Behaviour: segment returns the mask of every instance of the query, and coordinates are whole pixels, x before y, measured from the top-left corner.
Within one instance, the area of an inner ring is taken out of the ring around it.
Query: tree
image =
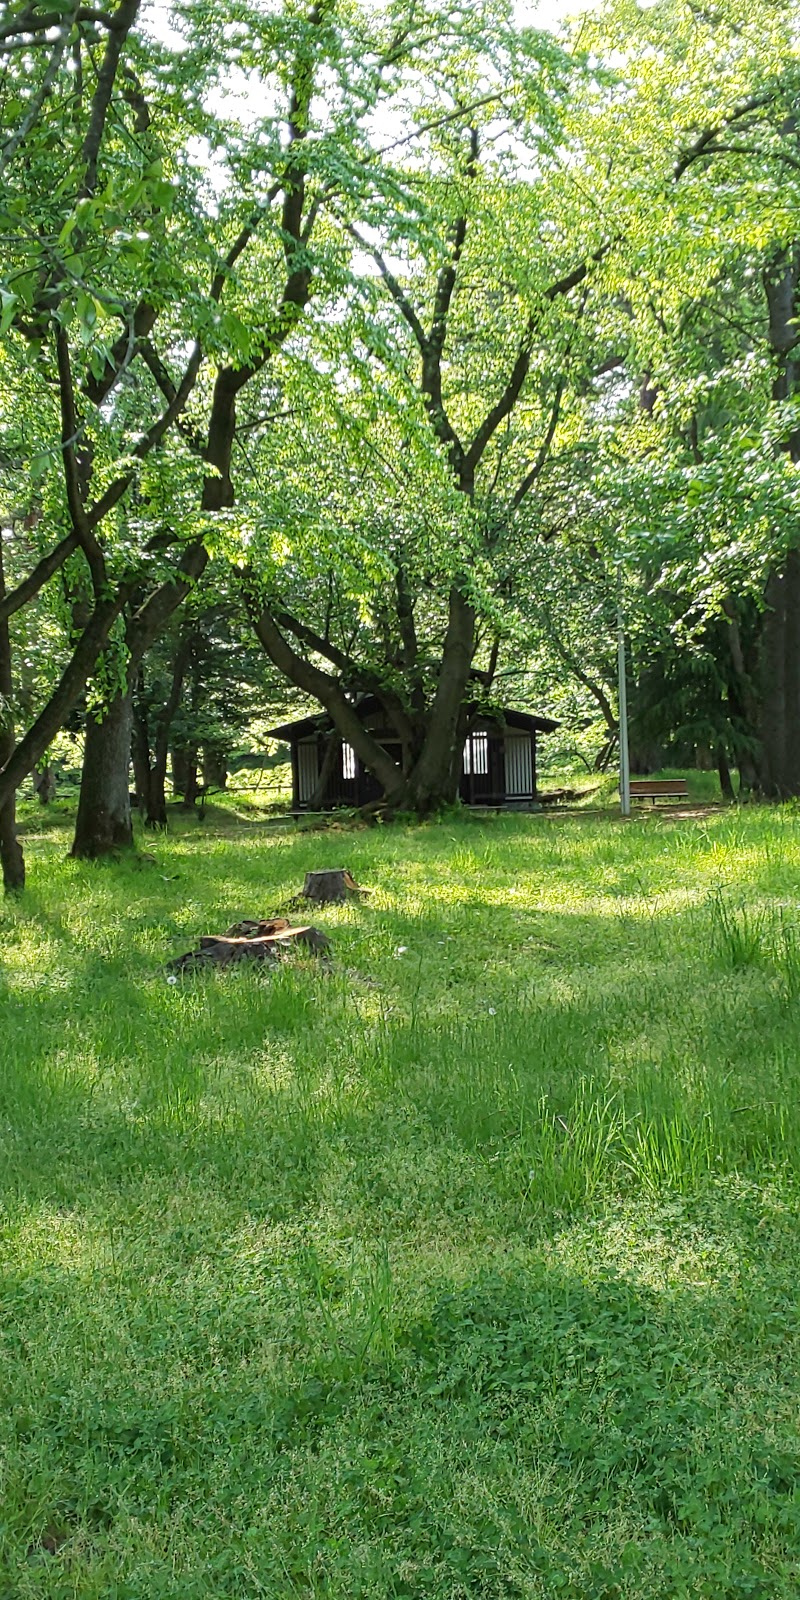
[[[50,545],[34,568],[2,601],[3,617],[15,615],[77,552],[85,575],[86,599],[72,653],[51,696],[7,758],[0,774],[0,816],[9,817],[9,801],[77,702],[138,582],[137,553],[121,506],[151,452],[159,448],[184,407],[201,368],[202,349],[196,340],[171,400],[157,405],[155,385],[140,407],[130,405],[128,370],[154,325],[159,303],[186,288],[182,274],[171,269],[186,250],[187,234],[201,235],[188,189],[178,228],[171,225],[175,187],[164,178],[162,159],[178,149],[175,122],[165,113],[163,135],[154,133],[141,79],[161,82],[158,58],[136,30],[141,4],[122,0],[112,11],[87,15],[84,7],[64,11],[58,39],[70,48],[69,71],[34,96],[38,116],[25,119],[25,141],[6,146],[0,209],[8,226],[7,278],[1,289],[5,354],[20,375],[34,444],[27,443],[33,494],[45,501]],[[23,35],[11,82],[23,76],[31,54],[34,79],[40,70],[46,29],[40,7],[29,7],[16,13]],[[104,39],[96,72],[91,53],[98,27]]]
[[[616,205],[621,226],[637,249],[638,271],[625,296],[636,318],[635,356],[651,387],[650,420],[624,446],[620,432],[607,454],[628,559],[641,565],[646,550],[652,584],[673,595],[673,623],[696,653],[703,633],[717,667],[704,681],[728,684],[729,725],[724,741],[740,765],[744,784],[774,797],[800,791],[800,680],[797,649],[800,638],[800,532],[796,512],[797,431],[792,409],[797,387],[797,176],[800,171],[795,131],[798,77],[791,8],[727,4],[701,15],[667,3],[642,13],[623,3],[589,25],[589,44],[602,50],[611,35],[624,42],[625,107],[611,105],[595,149],[620,172]],[[625,202],[632,166],[639,166],[642,148],[658,153],[651,134],[655,118],[669,120],[683,131],[642,176],[651,200],[646,234]],[[708,99],[709,71],[714,68],[715,99]],[[627,478],[630,494],[624,510],[620,484]]]
[[[200,515],[203,536],[185,549],[177,583],[161,585],[131,613],[126,630],[127,670],[123,689],[89,731],[73,853],[93,856],[131,840],[126,769],[131,697],[143,655],[203,571],[214,515],[234,506],[234,455],[241,442],[237,413],[242,395],[258,381],[266,384],[277,353],[291,343],[317,281],[340,281],[342,255],[320,224],[324,204],[333,200],[349,214],[358,205],[364,181],[364,119],[387,94],[394,92],[403,69],[414,70],[420,41],[428,38],[436,9],[409,2],[389,7],[384,17],[336,4],[285,7],[276,20],[251,7],[233,19],[229,49],[264,84],[280,83],[276,100],[270,87],[268,108],[252,129],[235,131],[228,154],[234,195],[221,211],[225,254],[214,284],[218,295],[226,288],[226,312],[222,320],[215,377],[204,414],[192,415],[189,443],[203,463]],[[171,406],[176,387],[145,342],[141,357]],[[207,8],[186,8],[200,55],[206,50]],[[119,806],[109,807],[111,769]]]
[[[567,402],[577,374],[584,375],[598,341],[587,329],[594,287],[614,239],[567,176],[559,154],[560,113],[573,67],[551,40],[515,30],[506,15],[491,40],[476,43],[471,65],[474,80],[490,87],[483,106],[461,111],[466,91],[453,80],[431,82],[423,131],[397,141],[414,143],[414,158],[392,169],[395,191],[416,198],[419,221],[409,219],[407,202],[379,224],[375,206],[365,228],[345,223],[361,264],[361,303],[339,319],[339,344],[326,350],[311,415],[265,461],[265,478],[282,462],[282,502],[264,510],[264,479],[248,536],[246,586],[256,632],[271,660],[289,680],[325,705],[340,733],[379,780],[391,805],[425,813],[455,799],[471,704],[491,687],[503,638],[517,625],[508,613],[525,555],[523,541],[544,510],[532,505],[558,434],[568,431]],[[360,725],[352,695],[375,692],[404,753],[401,765]],[[303,395],[292,390],[292,406],[302,413]]]

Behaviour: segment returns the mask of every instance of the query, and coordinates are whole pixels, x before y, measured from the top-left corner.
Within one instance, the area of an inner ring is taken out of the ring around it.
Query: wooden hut
[[[494,808],[523,808],[535,801],[537,777],[537,735],[553,731],[559,724],[548,718],[506,708],[492,717],[476,712],[464,748],[459,793],[464,804]],[[329,716],[324,712],[270,729],[267,737],[290,743],[292,770],[292,809],[297,812],[361,806],[380,798],[382,791],[375,777],[364,767],[350,745],[341,741]],[[365,696],[357,708],[366,728],[400,764],[402,752],[396,732],[387,727],[378,700],[373,696]]]

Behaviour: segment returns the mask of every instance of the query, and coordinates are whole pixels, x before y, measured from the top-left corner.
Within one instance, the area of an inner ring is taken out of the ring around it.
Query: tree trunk
[[[185,751],[185,781],[183,789],[181,808],[186,811],[194,810],[198,795],[198,753],[197,746],[192,746]]]
[[[25,867],[23,851],[16,832],[15,794],[0,809],[0,861],[2,868],[4,890],[6,894],[21,892],[25,885]],[[6,734],[0,734],[0,760],[5,752],[6,742]]]
[[[191,655],[193,642],[191,635],[184,635],[178,645],[173,664],[173,671],[169,694],[157,724],[153,762],[151,770],[146,817],[147,827],[164,830],[167,826],[166,797],[166,780],[170,733],[180,701],[186,669]],[[173,752],[173,768],[176,757]]]
[[[94,859],[133,845],[129,781],[132,732],[132,699],[130,693],[117,696],[106,709],[101,722],[92,717],[87,720],[84,760],[75,835],[71,853],[76,858]]]
[[[342,739],[351,745],[360,761],[377,778],[389,800],[398,804],[404,793],[404,782],[402,770],[365,727],[354,706],[336,679],[328,673],[322,671],[291,645],[278,625],[275,616],[266,607],[251,617],[255,632],[266,653],[280,671],[296,686],[317,699],[327,710]]]
[[[759,788],[766,797],[779,799],[800,795],[800,550],[790,549],[781,567],[772,573],[767,583],[761,635],[761,681],[759,733],[761,749]],[[795,244],[778,252],[764,277],[769,316],[769,338],[775,362],[772,398],[779,404],[795,398],[800,390],[800,334],[797,327],[800,310],[800,246]],[[795,429],[784,438],[780,446],[794,462],[800,461],[800,430]]]
[[[43,768],[34,770],[32,775],[34,789],[40,804],[44,806],[50,804],[55,797],[56,791],[56,779],[53,767],[48,764]]]
[[[153,775],[150,756],[149,733],[145,708],[134,697],[133,706],[133,732],[131,752],[136,796],[139,810],[148,817],[152,806]]]
[[[150,783],[145,811],[145,821],[147,828],[164,831],[168,825],[166,802],[166,768],[153,766],[150,777]]]
[[[761,639],[760,788],[765,797],[778,799],[800,795],[800,552],[793,550],[788,555],[782,569],[771,574],[767,587]]]
[[[208,787],[224,790],[227,785],[228,773],[225,754],[222,752],[204,747],[202,760],[203,782]]]
[[[288,338],[311,295],[312,271],[308,260],[306,227],[314,223],[304,217],[306,195],[304,171],[301,164],[295,171],[293,181],[285,186],[282,218],[287,269],[276,330],[250,365],[224,367],[216,374],[203,459],[212,470],[204,479],[201,500],[202,509],[212,513],[232,505],[234,500],[231,472],[231,458],[235,434],[237,397],[247,383],[261,372],[274,352]],[[187,546],[175,572],[150,595],[138,611],[127,637],[130,652],[129,685],[132,689],[143,656],[202,575],[209,558],[201,540]],[[84,797],[82,781],[81,803],[89,832],[99,840],[103,832],[103,784],[89,774]],[[101,757],[98,740],[98,757],[110,777],[111,740],[108,749]],[[129,751],[123,758],[121,745],[116,745],[116,758],[127,774]],[[89,825],[89,808],[95,802],[102,813]],[[220,288],[211,291],[214,298],[219,300]],[[123,0],[123,10],[135,0]],[[113,783],[119,788],[120,769]]]
[[[13,753],[0,771],[0,809],[4,806],[43,755],[75,707],[95,667],[113,626],[127,598],[127,594],[123,590],[112,601],[99,603],[93,611],[57,686],[35,722],[15,747]]]
[[[616,729],[613,734],[605,741],[595,758],[592,770],[597,773],[605,773],[608,769],[618,743],[619,733]]]
[[[4,889],[7,894],[21,891],[25,884],[25,868],[23,851],[16,833],[16,794],[14,789],[0,805],[0,857]],[[12,757],[15,747],[15,733],[11,707],[13,690],[12,656],[8,621],[3,617],[0,621],[0,769]],[[0,601],[5,595],[5,587],[2,545],[2,535],[0,531]]]
[[[733,786],[727,754],[722,744],[718,744],[716,752],[716,762],[722,796],[727,801],[734,801],[736,797]]]
[[[292,928],[285,919],[275,919],[261,923],[247,922],[236,925],[224,935],[202,935],[197,948],[169,962],[168,967],[173,973],[190,971],[211,964],[226,966],[243,960],[277,962],[280,957],[301,948],[326,957],[330,947],[330,940],[322,931],[310,925]]]
[[[310,871],[306,873],[302,895],[306,898],[321,904],[334,903],[344,903],[367,892],[357,884],[347,868]]]
[[[436,694],[428,714],[421,713],[411,729],[419,754],[406,773],[365,726],[337,679],[317,667],[291,645],[268,607],[252,616],[254,629],[269,658],[294,685],[319,700],[328,712],[342,740],[350,744],[361,762],[382,785],[388,809],[396,810],[410,809],[423,817],[457,800],[468,714],[468,693],[475,642],[475,611],[455,586],[449,596],[449,615]]]
[[[123,697],[128,704],[133,746],[125,751],[116,731],[116,700],[108,709],[101,723],[95,724],[91,743],[87,736],[82,773],[79,815],[83,812],[84,835],[95,838],[99,847],[90,852],[93,856],[102,853],[98,841],[108,836],[105,794],[109,790],[128,793],[128,772],[132,752],[138,797],[144,802],[146,824],[151,827],[166,827],[165,781],[169,730],[180,694],[183,677],[184,643],[179,649],[173,684],[165,713],[166,727],[158,730],[153,763],[150,767],[149,734],[141,716],[134,715],[133,694],[145,653],[188,592],[188,584],[174,584],[163,597],[157,591],[149,603],[152,608],[143,621],[143,612],[127,631],[129,653],[127,694]],[[202,572],[207,558],[199,546],[194,555],[194,569]],[[86,854],[76,834],[73,855]],[[97,818],[92,822],[90,812],[95,805],[99,808]],[[107,849],[113,851],[120,845],[108,842]],[[183,564],[190,566],[187,553]]]
[[[440,675],[419,758],[408,775],[401,805],[406,803],[421,816],[427,815],[457,800],[467,720],[466,700],[475,642],[475,611],[454,587],[450,593],[448,626],[444,642]]]
[[[323,805],[328,785],[333,773],[338,754],[342,747],[342,741],[335,728],[328,738],[317,783],[308,801],[308,809],[313,812],[320,809]]]
[[[174,746],[171,752],[171,776],[173,795],[181,798],[185,795],[189,779],[189,752],[186,748]]]

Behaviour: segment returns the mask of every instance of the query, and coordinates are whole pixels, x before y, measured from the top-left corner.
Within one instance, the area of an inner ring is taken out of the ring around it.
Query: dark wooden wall
[[[498,729],[485,728],[476,730],[481,737],[472,740],[472,753],[460,780],[459,793],[463,802],[469,805],[500,806],[507,804],[524,804],[526,796],[507,796],[506,780],[505,735]],[[322,803],[322,809],[362,806],[380,798],[382,791],[376,779],[356,761],[356,776],[345,776],[344,747],[340,744]],[[300,770],[299,741],[292,741],[293,803],[295,810],[308,804],[308,798],[300,800]],[[370,730],[400,763],[401,745],[394,735],[375,727]],[[320,733],[314,741],[318,774],[321,770],[327,744],[327,735]],[[532,799],[536,789],[536,734],[530,732]],[[520,732],[514,729],[515,737],[520,738]],[[306,750],[309,743],[302,740]]]

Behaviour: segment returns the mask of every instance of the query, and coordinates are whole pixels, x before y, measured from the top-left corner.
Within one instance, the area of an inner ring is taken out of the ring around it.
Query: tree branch
[[[558,379],[548,427],[533,464],[516,491],[512,500],[513,510],[517,509],[540,475],[548,457],[559,419],[563,394],[566,383],[566,375],[562,372]]]
[[[182,380],[173,400],[158,419],[150,427],[131,453],[137,462],[141,462],[161,441],[169,428],[184,408],[197,380],[202,362],[202,352],[200,346],[196,344],[190,358]],[[114,481],[86,515],[90,528],[97,527],[111,509],[120,501],[133,481],[136,469],[134,468]]]
[[[39,8],[33,4],[4,24],[0,24],[0,42],[14,41],[10,48],[26,48],[36,41],[36,35],[49,31],[64,24],[64,10],[36,14]],[[69,26],[85,23],[111,28],[114,19],[106,12],[83,6],[76,5],[69,19]]]
[[[470,472],[474,473],[481,460],[487,446],[497,429],[513,409],[518,399],[529,370],[532,351],[532,339],[535,326],[534,319],[530,318],[526,327],[511,374],[504,390],[496,404],[486,415],[465,454],[465,464]]]
[[[764,161],[769,159],[778,161],[795,171],[800,171],[800,159],[783,149],[773,149],[754,145],[709,143],[701,153],[704,158],[714,155],[736,154],[756,156],[759,160]]]
[[[115,343],[109,353],[102,375],[98,379],[89,373],[84,383],[83,392],[94,405],[100,406],[112,391],[124,372],[141,349],[142,341],[147,339],[157,319],[157,311],[148,301],[142,301],[136,307],[126,330]]]
[[[450,258],[438,275],[435,294],[431,330],[427,343],[428,360],[435,358],[438,364],[442,355],[447,333],[447,320],[466,238],[468,222],[467,216],[464,211],[456,220],[454,225]],[[466,175],[468,179],[474,178],[477,169],[478,155],[478,137],[476,128],[471,128],[470,133],[470,152],[466,167]]]
[[[529,370],[533,337],[536,327],[536,317],[532,314],[528,320],[508,382],[497,403],[487,414],[466,454],[465,462],[473,474],[493,434],[515,407]],[[585,281],[592,265],[597,264],[611,248],[610,243],[606,243],[593,252],[587,260],[551,284],[544,293],[545,300],[552,303]],[[585,306],[586,298],[584,293],[578,313],[578,321]]]
[[[109,35],[91,106],[89,122],[82,152],[84,166],[83,197],[91,195],[96,187],[98,159],[108,112],[124,44],[137,18],[143,0],[122,0],[108,22]]]
[[[20,742],[0,773],[0,808],[5,805],[42,756],[77,702],[107,642],[114,623],[130,597],[131,585],[122,584],[113,600],[100,602],[95,608],[53,693],[37,719]]]
[[[717,123],[703,130],[678,160],[673,170],[673,181],[678,182],[692,163],[708,153],[708,147],[724,129],[731,126],[756,111],[763,109],[777,98],[774,90],[763,94],[750,97],[735,108],[728,116],[724,117]]]
[[[576,678],[589,692],[599,705],[609,731],[614,733],[618,732],[618,721],[607,695],[601,685],[591,679],[575,660],[560,638],[550,617],[545,622],[558,655]]]
[[[412,142],[423,134],[458,120],[462,120],[471,115],[474,111],[487,105],[503,101],[499,93],[491,93],[476,99],[466,106],[459,106],[455,110],[420,125],[409,134],[394,140],[375,153],[379,159],[392,150]]]
[[[349,224],[346,231],[375,262],[383,280],[391,296],[411,330],[423,357],[427,350],[428,340],[421,322],[413,306],[389,267],[381,251],[369,244],[354,225]]]
[[[106,569],[104,556],[93,530],[93,523],[87,515],[83,500],[75,444],[79,435],[68,336],[63,326],[58,322],[55,336],[59,383],[59,392],[61,415],[61,444],[67,503],[74,532],[89,566],[95,595],[99,596],[106,582]]]
[[[0,177],[2,177],[17,151],[31,131],[56,80],[67,43],[73,18],[68,16],[61,19],[62,25],[58,36],[53,45],[49,61],[38,90],[34,96],[27,114],[4,146],[0,163]]]
[[[68,558],[78,547],[78,539],[74,532],[67,536],[46,556],[40,561],[27,577],[12,591],[6,593],[0,600],[0,621],[7,619],[25,606],[44,586],[49,580],[64,564]]]
[[[374,693],[382,700],[398,729],[409,742],[413,732],[410,720],[399,696],[387,689],[380,675],[355,663],[350,654],[336,646],[331,640],[320,635],[288,611],[283,610],[271,612],[279,627],[292,633],[295,638],[338,668],[348,688]]]
[[[400,794],[403,786],[402,771],[378,742],[367,731],[353,704],[348,700],[336,679],[314,666],[295,651],[286,639],[269,609],[253,604],[251,608],[251,618],[255,632],[267,655],[288,680],[314,697],[325,707],[342,737],[352,746],[358,756],[375,775],[389,797]],[[245,582],[251,577],[246,573]]]

